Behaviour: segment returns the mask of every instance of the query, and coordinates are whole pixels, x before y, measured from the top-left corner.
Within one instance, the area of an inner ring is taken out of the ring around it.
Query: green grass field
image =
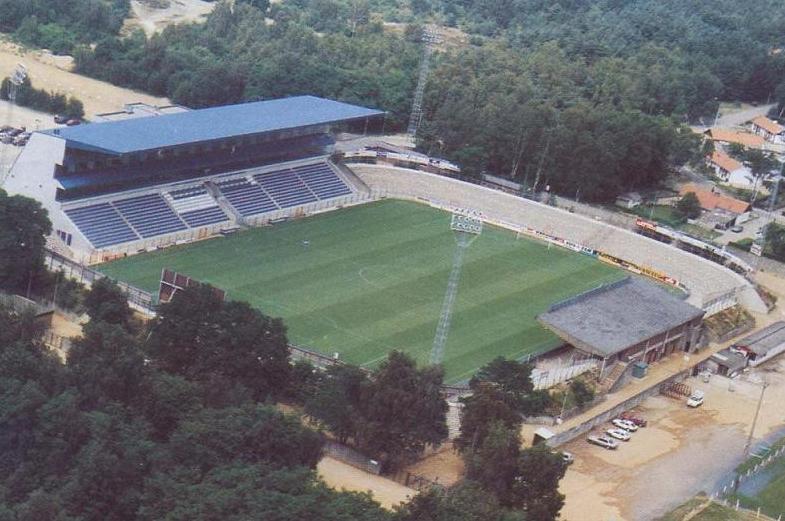
[[[408,352],[421,363],[427,363],[456,244],[449,227],[450,215],[427,206],[404,201],[384,201],[263,228],[253,229],[231,236],[129,257],[99,266],[104,273],[149,291],[157,291],[161,268],[167,267],[227,290],[229,298],[247,301],[268,315],[284,317],[291,341],[327,353],[339,352],[345,361],[372,366],[394,348]],[[468,378],[477,368],[498,355],[514,358],[560,345],[557,338],[537,323],[535,317],[555,302],[623,276],[622,272],[592,258],[527,239],[517,239],[513,233],[488,226],[467,251],[444,359],[447,381],[454,382]]]

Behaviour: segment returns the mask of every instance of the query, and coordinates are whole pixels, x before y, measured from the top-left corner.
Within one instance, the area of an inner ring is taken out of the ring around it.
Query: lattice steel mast
[[[448,280],[447,287],[441,309],[430,357],[430,364],[436,364],[441,363],[444,357],[445,347],[451,323],[451,318],[460,279],[465,252],[476,237],[482,233],[483,222],[479,213],[466,211],[459,213],[453,213],[451,221],[451,229],[455,233],[456,247],[453,258],[451,271]]]
[[[418,81],[415,92],[412,109],[407,129],[407,134],[413,142],[422,119],[422,104],[424,95],[424,91],[430,71],[430,57],[433,51],[433,45],[440,41],[438,34],[430,28],[426,27],[423,32],[422,41],[424,45],[423,52],[423,57],[420,65]]]

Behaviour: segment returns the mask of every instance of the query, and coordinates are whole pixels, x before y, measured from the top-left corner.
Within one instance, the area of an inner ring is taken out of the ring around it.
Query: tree
[[[456,447],[463,451],[470,451],[483,445],[488,434],[490,426],[500,422],[510,429],[519,429],[522,422],[521,414],[512,407],[504,393],[488,382],[475,387],[471,396],[463,400],[463,408],[461,416],[460,435],[455,441]]]
[[[13,291],[23,291],[30,283],[34,274],[43,269],[46,237],[51,231],[51,225],[46,212],[37,201],[21,196],[9,196],[0,188],[0,288]]]
[[[497,420],[489,426],[487,435],[480,444],[473,450],[465,453],[467,478],[476,481],[487,491],[492,493],[503,504],[512,502],[511,494],[518,471],[518,460],[521,442],[517,426],[512,428]]]
[[[696,219],[701,215],[702,209],[697,196],[694,192],[687,192],[676,204],[676,212],[685,219]]]
[[[216,409],[204,409],[180,423],[169,439],[169,449],[173,464],[199,469],[206,472],[213,468],[235,460],[253,464],[264,463],[277,468],[301,466],[313,469],[321,458],[323,442],[319,434],[302,426],[298,418],[285,415],[271,407],[247,402],[241,406]]]
[[[90,404],[94,405],[114,400],[128,404],[138,399],[145,370],[144,357],[135,340],[124,328],[117,324],[92,321],[83,328],[83,337],[75,340],[68,354],[68,365],[72,372],[75,386],[79,388],[82,395]]]
[[[441,394],[443,374],[441,368],[430,366],[418,370],[413,359],[399,351],[392,351],[374,372],[362,395],[360,406],[361,413],[357,433],[358,443],[362,450],[382,461],[387,470],[392,469],[420,455],[427,445],[437,445],[447,438],[446,415],[448,405]]]
[[[575,379],[570,384],[570,391],[572,394],[576,403],[579,407],[591,402],[594,398],[595,394],[594,390],[582,379]]]
[[[470,381],[470,388],[475,390],[480,386],[487,383],[492,385],[499,390],[507,403],[518,412],[524,415],[533,415],[542,412],[550,402],[548,391],[535,391],[531,376],[533,365],[527,363],[510,360],[498,357],[481,368]]]
[[[128,327],[133,313],[128,304],[127,297],[116,283],[106,278],[102,278],[94,282],[91,287],[84,300],[84,306],[92,321],[97,322],[103,322]]]
[[[766,226],[765,233],[765,239],[766,241],[764,253],[780,261],[785,261],[785,227],[773,222]]]
[[[522,451],[518,459],[518,470],[514,481],[508,506],[525,509],[527,521],[553,521],[557,519],[564,502],[564,495],[559,492],[559,483],[566,471],[566,465],[560,455],[554,452],[544,445],[538,445]]]
[[[207,393],[219,400],[236,395],[238,385],[247,389],[253,399],[259,400],[285,393],[291,369],[285,329],[281,320],[268,317],[244,303],[232,301],[224,302],[209,285],[179,291],[170,302],[161,306],[157,318],[152,324],[147,347],[150,357],[156,365],[165,371],[199,383]]]
[[[522,521],[526,518],[525,513],[511,511],[502,507],[494,495],[490,494],[479,484],[475,482],[465,480],[446,490],[441,490],[435,487],[424,491],[416,495],[408,502],[398,507],[394,520],[399,521]]]
[[[351,437],[356,435],[362,422],[361,414],[363,410],[362,401],[366,388],[370,382],[367,373],[355,366],[347,365],[333,365],[327,369],[317,386],[312,397],[307,400],[305,404],[306,413],[317,419],[338,438],[341,443],[345,443]]]

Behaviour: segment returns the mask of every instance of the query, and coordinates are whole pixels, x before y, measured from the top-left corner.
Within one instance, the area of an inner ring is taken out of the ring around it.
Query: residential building
[[[764,116],[759,116],[752,120],[751,125],[752,131],[757,135],[762,137],[767,141],[774,143],[785,143],[785,127],[774,121]]]

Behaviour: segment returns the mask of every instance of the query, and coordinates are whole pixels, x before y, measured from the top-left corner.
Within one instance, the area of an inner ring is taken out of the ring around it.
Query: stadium
[[[389,152],[368,149],[362,154],[336,153],[335,134],[345,131],[360,135],[383,129],[384,112],[309,96],[150,116],[35,132],[17,161],[3,189],[39,199],[53,221],[52,252],[154,295],[164,269],[172,269],[225,290],[229,298],[245,300],[268,314],[285,318],[291,342],[354,363],[370,367],[393,349],[403,349],[423,364],[431,360],[435,332],[445,331],[443,361],[449,382],[465,380],[474,370],[495,357],[523,358],[557,349],[565,342],[536,320],[555,303],[622,279],[630,272],[684,292],[687,302],[707,316],[739,303],[756,312],[766,308],[744,275],[659,241],[539,203],[450,177],[426,157],[422,170],[409,157],[404,168],[390,164]],[[463,247],[451,225],[451,215],[469,210],[482,217],[485,225],[481,235]],[[375,154],[387,159],[370,165]]]

